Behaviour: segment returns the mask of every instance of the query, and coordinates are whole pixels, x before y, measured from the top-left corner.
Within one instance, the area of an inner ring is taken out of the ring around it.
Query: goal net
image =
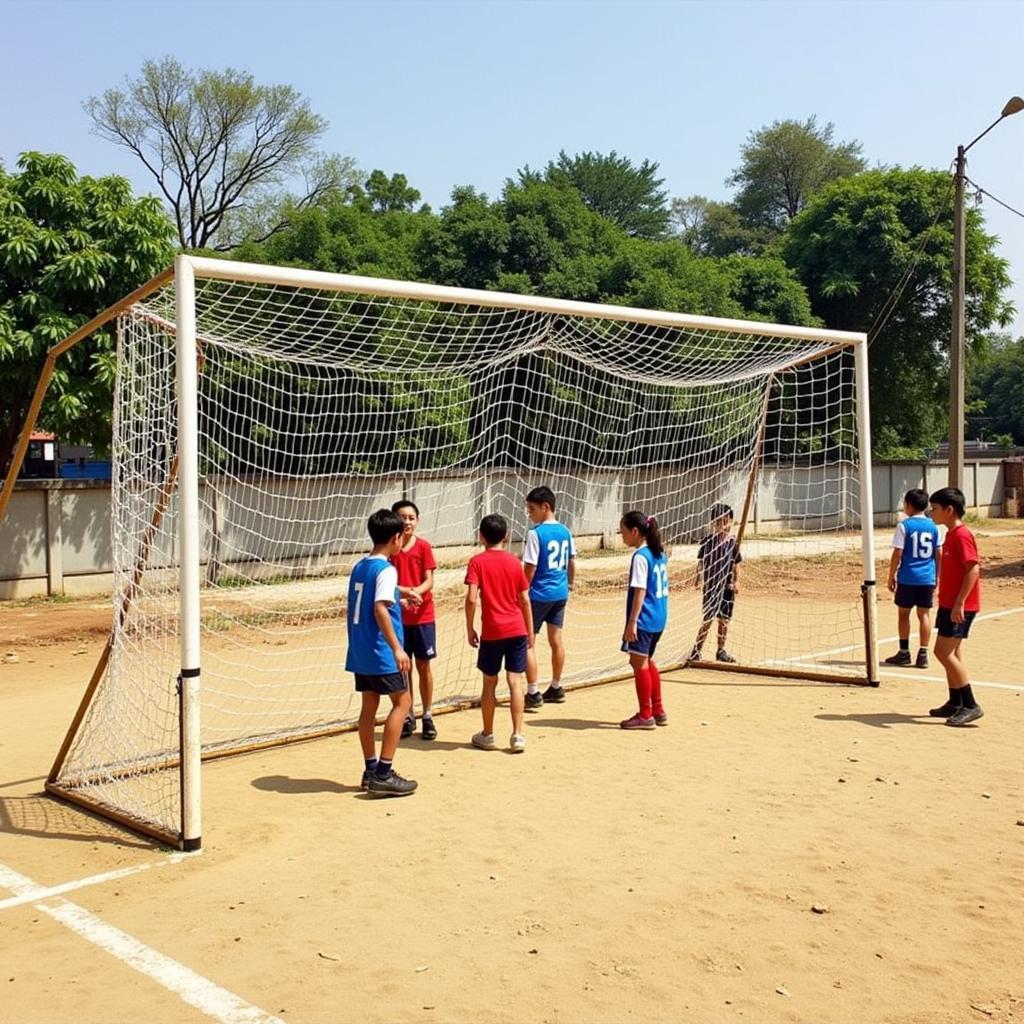
[[[420,509],[419,535],[431,542],[437,559],[435,709],[466,704],[478,693],[479,675],[465,637],[463,576],[482,514],[499,513],[511,523],[510,546],[518,554],[528,526],[523,500],[528,490],[543,483],[557,494],[557,516],[576,536],[576,584],[565,623],[567,688],[624,675],[629,666],[620,650],[629,555],[617,535],[620,515],[634,508],[656,517],[670,552],[670,622],[658,652],[664,668],[686,664],[704,615],[696,559],[713,504],[730,505],[743,562],[726,644],[737,665],[715,662],[717,623],[712,625],[701,665],[864,682],[877,678],[864,639],[872,573],[869,507],[862,336],[243,265],[180,257],[177,287],[164,286],[119,315],[113,450],[113,626],[108,658],[65,744],[49,788],[176,842],[190,839],[189,806],[199,799],[195,760],[353,727],[359,706],[344,665],[346,576],[368,547],[368,514],[408,498]],[[543,632],[536,647],[544,686],[549,658]]]

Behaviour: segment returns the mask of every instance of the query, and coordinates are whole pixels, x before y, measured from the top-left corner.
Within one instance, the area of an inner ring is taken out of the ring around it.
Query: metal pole
[[[879,672],[877,642],[877,597],[874,555],[874,506],[873,493],[867,339],[855,346],[855,394],[857,418],[860,504],[860,516],[862,539],[863,582],[862,587],[865,621],[866,674],[868,686],[879,686]]]
[[[965,266],[964,193],[966,160],[966,148],[958,145],[955,179],[953,283],[952,329],[950,351],[950,382],[948,444],[948,485],[963,490],[964,483],[965,355]]]
[[[178,478],[178,520],[180,544],[180,618],[181,672],[178,680],[181,742],[180,767],[182,821],[182,849],[197,850],[201,844],[200,647],[200,586],[198,464],[198,382],[196,326],[195,277],[189,256],[178,256],[175,260]]]

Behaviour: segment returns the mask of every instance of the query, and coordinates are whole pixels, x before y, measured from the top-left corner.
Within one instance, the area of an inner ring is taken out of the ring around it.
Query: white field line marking
[[[0,900],[0,911],[17,906],[58,895],[81,888],[119,879],[155,867],[160,867],[167,864],[175,864],[192,855],[179,853],[171,855],[163,860],[110,871],[45,888],[36,887],[19,895]],[[15,886],[4,886],[13,890]],[[0,871],[0,885],[3,876]]]
[[[925,682],[936,682],[945,684],[948,680],[944,677],[921,675],[912,670],[904,674],[897,671],[880,671],[880,676],[912,682],[920,681]],[[970,682],[972,687],[978,686],[983,687],[1004,689],[1013,691],[1024,692],[1024,684],[1010,684],[972,680]]]
[[[147,946],[83,908],[60,897],[51,897],[45,903],[47,889],[0,863],[0,885],[20,896],[34,897],[36,908],[135,970],[155,981],[201,1012],[225,1024],[285,1024],[282,1020],[248,1003],[169,957]]]

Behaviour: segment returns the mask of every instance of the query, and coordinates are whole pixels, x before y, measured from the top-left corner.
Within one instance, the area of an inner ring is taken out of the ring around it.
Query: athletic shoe
[[[693,661],[698,662],[703,660],[700,648],[695,646],[691,651],[687,659],[689,661]]]
[[[471,739],[472,745],[483,750],[492,750],[496,749],[496,742],[493,733],[486,733],[481,731],[474,734]]]
[[[382,779],[374,773],[369,778],[367,790],[370,796],[377,797],[404,796],[410,795],[416,790],[418,783],[412,780],[405,779],[392,770],[386,778]]]
[[[543,696],[539,691],[534,693],[527,693],[525,697],[525,710],[539,710],[543,705],[545,701]]]
[[[888,665],[899,666],[909,666],[912,662],[912,658],[909,651],[900,650],[895,654],[885,659],[884,663]],[[927,656],[925,660],[927,663]]]
[[[723,663],[733,664],[737,663],[737,659],[731,656],[723,647],[716,652],[716,661]]]
[[[514,753],[521,753],[525,751],[526,742],[525,737],[520,734],[513,733],[510,737],[509,746],[509,750]]]
[[[405,718],[401,733],[401,738],[409,738],[415,733],[415,721],[414,717],[410,715]]]
[[[929,666],[929,660],[927,650],[920,650],[916,656],[915,667],[919,669],[927,669]]]
[[[544,692],[542,696],[543,703],[548,703],[559,704],[565,702],[565,692],[562,686],[550,686]]]
[[[421,723],[421,730],[422,740],[429,741],[436,739],[437,735],[437,730],[432,717],[428,715],[422,718]]]
[[[946,725],[959,727],[968,725],[981,718],[985,714],[980,706],[976,704],[973,708],[961,707],[946,720]]]
[[[360,786],[360,790],[366,791],[368,788],[370,779],[373,773],[369,770],[365,769],[362,775]]]
[[[961,709],[961,705],[953,703],[947,699],[947,702],[941,706],[936,708],[930,709],[928,713],[930,717],[943,718],[949,718]]]
[[[654,721],[657,726],[668,726],[668,718],[667,713],[663,712],[654,715]]]
[[[652,730],[656,728],[656,723],[654,717],[642,717],[639,712],[629,718],[620,722],[620,728],[627,730]]]

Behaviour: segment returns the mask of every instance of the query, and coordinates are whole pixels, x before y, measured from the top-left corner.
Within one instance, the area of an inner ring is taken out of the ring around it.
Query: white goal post
[[[511,524],[510,546],[517,552],[528,527],[523,508],[526,491],[542,483],[555,490],[559,514],[577,537],[577,585],[566,616],[567,688],[621,677],[625,667],[619,648],[627,557],[616,532],[620,515],[634,507],[658,517],[670,552],[670,624],[662,643],[663,670],[692,665],[693,641],[708,609],[696,580],[697,553],[714,505],[730,505],[743,561],[733,620],[711,626],[712,647],[700,667],[878,686],[875,574],[866,336],[861,334],[333,274],[182,255],[163,273],[52,349],[0,499],[0,523],[57,357],[115,316],[118,326],[112,493],[114,584],[112,634],[49,776],[46,790],[186,850],[201,846],[201,759],[352,729],[358,713],[344,665],[344,578],[367,547],[366,515],[401,498],[418,503],[421,534],[435,547],[438,635],[435,706],[440,710],[469,704],[478,684],[461,617],[462,572],[482,514],[499,511]],[[717,628],[726,628],[737,665],[713,659]]]

